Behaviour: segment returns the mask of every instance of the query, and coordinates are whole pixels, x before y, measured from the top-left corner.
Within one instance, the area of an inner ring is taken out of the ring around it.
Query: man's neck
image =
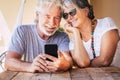
[[[48,36],[42,33],[38,28],[37,26],[37,32],[42,39],[45,40],[47,40],[51,37],[49,36]]]

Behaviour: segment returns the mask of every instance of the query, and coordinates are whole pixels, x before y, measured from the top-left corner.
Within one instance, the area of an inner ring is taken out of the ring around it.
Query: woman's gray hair
[[[88,18],[92,20],[93,20],[95,16],[94,15],[93,6],[87,1],[89,0],[63,0],[63,6],[68,7],[68,5],[73,4],[71,5],[77,6],[77,8],[83,9],[87,7],[89,8]]]

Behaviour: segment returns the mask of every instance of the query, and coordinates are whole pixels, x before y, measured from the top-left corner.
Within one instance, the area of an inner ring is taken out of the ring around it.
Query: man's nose
[[[55,20],[52,16],[52,18],[50,18],[49,23],[52,27],[55,23]]]

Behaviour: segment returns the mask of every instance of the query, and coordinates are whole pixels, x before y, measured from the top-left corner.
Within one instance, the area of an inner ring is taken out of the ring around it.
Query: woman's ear
[[[88,16],[89,10],[89,8],[87,7],[85,8],[84,9],[85,15]]]

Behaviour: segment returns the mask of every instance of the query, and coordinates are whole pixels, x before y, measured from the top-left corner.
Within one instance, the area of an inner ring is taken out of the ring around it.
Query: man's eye
[[[60,19],[60,17],[55,17],[55,19]]]
[[[50,19],[50,16],[46,15],[45,17],[49,19]]]

